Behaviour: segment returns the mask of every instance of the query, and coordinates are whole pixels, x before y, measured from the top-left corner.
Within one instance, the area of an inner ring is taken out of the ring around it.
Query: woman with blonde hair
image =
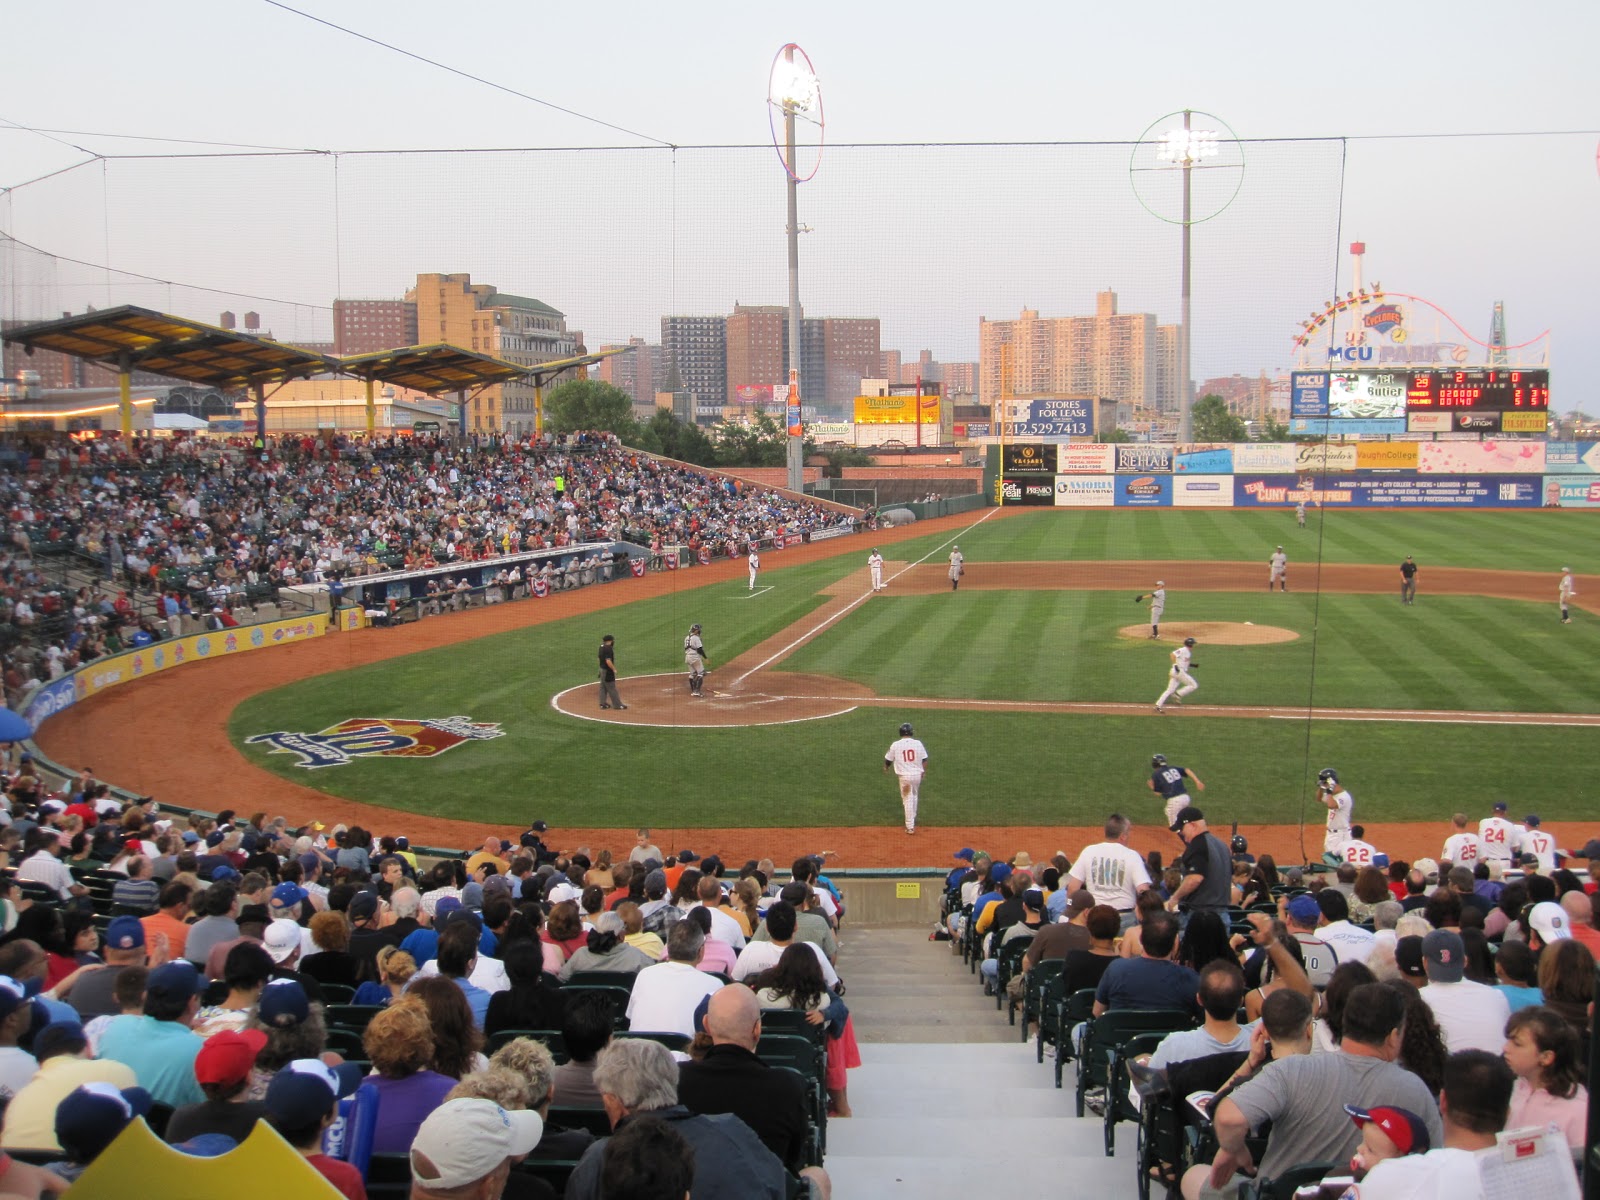
[[[610,849],[601,849],[595,862],[586,872],[584,880],[586,886],[597,886],[608,892],[615,887],[615,880],[612,869],[612,855]]]
[[[356,990],[352,1002],[357,1005],[376,1006],[389,1006],[403,994],[407,985],[418,969],[415,961],[409,953],[391,945],[380,948],[375,957],[375,961],[379,979],[362,983]]]
[[[434,1054],[434,1034],[428,1008],[422,999],[408,996],[399,999],[381,1013],[375,1015],[363,1034],[363,1044],[373,1066],[372,1084],[377,1088],[379,1104],[372,1151],[376,1153],[407,1153],[423,1120],[441,1103],[458,1081],[432,1069]],[[460,994],[448,980],[443,985]]]

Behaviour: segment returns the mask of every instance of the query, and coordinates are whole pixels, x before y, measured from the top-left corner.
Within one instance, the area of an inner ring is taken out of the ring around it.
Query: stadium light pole
[[[782,145],[777,148],[786,173],[789,363],[785,418],[788,435],[786,454],[788,488],[795,492],[803,492],[803,457],[802,380],[800,371],[802,318],[799,289],[798,216],[798,184],[815,176],[816,167],[803,177],[796,170],[797,118],[811,119],[822,128],[820,85],[807,55],[794,43],[783,45],[774,60],[770,71],[768,96],[769,114],[781,112],[783,119]],[[776,146],[778,133],[774,125],[773,132]]]
[[[1196,130],[1192,128],[1192,110],[1185,109],[1182,114],[1184,124],[1163,134],[1157,149],[1157,159],[1174,165],[1182,172],[1180,345],[1179,349],[1180,399],[1179,442],[1191,441],[1193,394],[1190,362],[1192,195],[1192,171],[1201,159],[1216,156],[1219,150],[1218,133],[1213,130]]]

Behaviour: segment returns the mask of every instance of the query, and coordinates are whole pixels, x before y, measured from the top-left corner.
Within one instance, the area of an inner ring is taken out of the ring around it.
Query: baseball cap
[[[1569,939],[1571,935],[1570,923],[1564,910],[1558,902],[1544,901],[1530,906],[1525,919],[1530,930],[1538,934],[1543,942],[1548,943]]]
[[[1013,872],[1010,864],[1000,863],[993,866],[990,873],[990,879],[992,883],[997,884],[1010,878]]]
[[[1502,813],[1508,811],[1508,804],[1504,801],[1497,801],[1492,805],[1493,811]]]
[[[1422,874],[1426,882],[1435,884],[1439,883],[1439,863],[1431,857],[1425,857],[1416,860],[1413,864],[1413,868]]]
[[[548,824],[542,820],[537,820],[530,824],[530,830],[539,833],[547,832],[549,828]]]
[[[1164,580],[1158,580],[1156,584],[1157,587],[1164,587]]]
[[[299,856],[298,860],[299,864],[303,871],[311,871],[319,867],[322,861],[316,853],[309,851]]]
[[[1426,973],[1430,983],[1452,983],[1462,981],[1465,969],[1465,955],[1463,942],[1459,934],[1450,929],[1435,929],[1423,938],[1423,956]]]
[[[699,856],[690,849],[684,849],[678,853],[678,861],[683,864],[693,863],[699,860]]]
[[[1423,956],[1423,936],[1411,935],[1397,939],[1395,947],[1395,957],[1397,966],[1404,976],[1415,979],[1425,978],[1426,974]]]
[[[418,1130],[410,1149],[411,1167],[415,1179],[431,1190],[449,1190],[471,1184],[495,1171],[507,1158],[525,1155],[537,1147],[543,1132],[542,1118],[531,1110],[506,1111],[489,1099],[463,1098],[446,1102],[427,1116]]]
[[[1022,904],[1027,909],[1035,911],[1042,911],[1044,904],[1043,893],[1038,889],[1029,889],[1022,895]]]
[[[236,880],[241,878],[240,872],[230,865],[222,864],[213,869],[210,878],[213,883]]]
[[[226,834],[221,828],[210,832],[206,838],[206,844],[208,848],[213,848],[220,845],[226,839]]]
[[[1344,1105],[1344,1110],[1353,1120],[1358,1128],[1370,1123],[1375,1125],[1387,1135],[1402,1155],[1426,1153],[1431,1147],[1427,1127],[1419,1116],[1407,1110],[1389,1106],[1381,1106],[1365,1109],[1352,1105]]]
[[[89,1044],[81,1024],[72,1020],[56,1020],[46,1025],[35,1034],[32,1043],[32,1054],[41,1063],[49,1058],[62,1055],[79,1055]]]
[[[1538,828],[1541,824],[1541,818],[1535,814],[1529,814],[1524,819],[1524,825],[1530,828]]]
[[[38,988],[32,981],[27,984],[8,976],[0,976],[0,1022],[7,1018],[25,1003],[29,1003]]]
[[[185,1000],[202,992],[207,982],[198,970],[189,962],[180,960],[168,963],[153,970],[147,976],[146,995],[157,995],[174,1000],[181,999]]]
[[[257,1002],[258,1014],[263,1024],[276,1027],[289,1027],[301,1024],[310,1016],[310,1003],[304,988],[296,979],[275,979],[269,981],[263,989]]]
[[[1313,895],[1307,893],[1294,896],[1289,900],[1286,910],[1288,914],[1301,924],[1315,925],[1321,915],[1321,907]]]
[[[444,896],[437,900],[434,909],[435,920],[440,921],[449,914],[463,907],[461,900],[455,896]]]
[[[970,863],[976,854],[972,848],[963,848],[953,853],[953,858]]]
[[[364,891],[356,894],[351,900],[346,913],[352,921],[369,919],[377,914],[379,898],[376,893]]]
[[[1600,837],[1588,840],[1581,849],[1577,852],[1577,856],[1589,859],[1593,859],[1600,858]]]
[[[361,1081],[364,1069],[354,1063],[344,1063],[332,1068],[319,1059],[294,1059],[276,1072],[268,1086],[264,1101],[270,1117],[297,1122],[303,1121],[309,1114],[326,1112],[339,1099],[353,1094]]]
[[[482,885],[475,882],[471,882],[464,886],[461,890],[460,902],[463,907],[471,911],[478,911],[482,909],[484,897]]]
[[[199,835],[194,830],[185,830],[182,835],[183,842],[187,845],[193,845],[200,841]]]
[[[305,889],[292,882],[285,882],[276,886],[271,893],[271,904],[278,907],[289,908],[300,904],[308,898],[308,894]]]
[[[257,1056],[268,1041],[267,1033],[256,1028],[218,1032],[207,1039],[194,1060],[195,1080],[202,1085],[230,1086],[240,1082],[248,1076]]]
[[[236,923],[242,927],[246,925],[268,925],[272,919],[268,906],[260,904],[241,905]]]
[[[149,1092],[139,1087],[120,1089],[109,1083],[96,1081],[81,1085],[62,1100],[56,1109],[55,1132],[63,1150],[71,1160],[86,1162],[95,1158],[120,1135],[132,1121],[149,1113],[153,1102]]]
[[[1195,806],[1189,805],[1180,810],[1176,815],[1170,829],[1175,833],[1180,831],[1183,825],[1195,821],[1205,820],[1202,810]]]
[[[139,918],[125,915],[113,918],[107,926],[105,934],[105,945],[108,950],[126,950],[144,946],[146,942],[143,926]]]
[[[262,937],[263,946],[276,963],[281,963],[302,946],[302,937],[299,925],[294,921],[284,918],[273,919],[267,926]]]
[[[1087,911],[1095,906],[1096,902],[1092,894],[1087,888],[1083,888],[1071,895],[1067,902],[1067,908],[1070,913],[1075,913]]]

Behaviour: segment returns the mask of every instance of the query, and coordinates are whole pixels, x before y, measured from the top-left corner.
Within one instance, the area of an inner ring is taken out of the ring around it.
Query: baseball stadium
[[[469,70],[455,15],[419,6],[263,6],[274,26],[178,0],[196,15],[148,57],[179,74],[176,46],[231,30],[213,57],[272,80],[284,113],[339,76],[312,128],[181,138],[0,121],[0,136],[44,140],[0,189],[0,1052],[0,1191],[120,1198],[132,1177],[172,1179],[175,1197],[273,1193],[362,1200],[959,1197],[980,1177],[1019,1190],[1215,1200],[1261,1165],[1239,1200],[1288,1200],[1299,1183],[1391,1178],[1441,1148],[1511,1165],[1475,1195],[1561,1196],[1600,1132],[1594,1016],[1600,868],[1593,767],[1600,728],[1600,435],[1580,372],[1552,370],[1594,294],[1572,200],[1550,155],[1576,155],[1565,117],[1493,138],[1494,167],[1461,182],[1475,134],[1284,134],[1189,107],[1007,137],[882,140],[848,111],[828,130],[819,72],[798,44],[780,45],[748,131],[668,138],[680,90],[732,111],[726,63],[685,52],[681,12],[646,61],[610,32],[585,64],[623,106],[659,81],[627,126],[505,83],[531,47],[590,46],[594,29],[490,3]],[[940,66],[901,68],[928,105]],[[1454,251],[1511,226],[1504,255]],[[1078,32],[1040,10],[1057,46]]]

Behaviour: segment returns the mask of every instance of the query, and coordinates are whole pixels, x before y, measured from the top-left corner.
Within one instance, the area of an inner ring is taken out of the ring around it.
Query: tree
[[[1266,442],[1272,442],[1279,443],[1288,441],[1290,436],[1289,426],[1276,420],[1269,414],[1264,419],[1261,427],[1259,440]]]
[[[1098,435],[1095,441],[1104,444],[1127,443],[1133,441],[1130,433],[1120,428],[1113,428]]]
[[[632,399],[628,393],[606,382],[590,379],[575,379],[562,383],[551,390],[545,400],[545,426],[554,433],[569,433],[587,430],[612,432],[625,440],[637,437],[638,424],[632,414]]]
[[[787,459],[787,430],[773,416],[758,408],[748,425],[723,421],[713,429],[713,439],[717,448],[717,463],[723,466],[785,466]]]
[[[653,418],[639,426],[637,438],[626,443],[666,457],[701,466],[713,465],[716,461],[716,449],[705,432],[696,425],[679,420],[668,409],[658,409]]]
[[[852,446],[834,446],[814,447],[808,438],[806,445],[808,458],[814,453],[819,453],[827,459],[830,470],[836,473],[844,467],[865,467],[873,465],[873,458],[867,450]]]
[[[1246,425],[1242,419],[1229,411],[1223,397],[1210,393],[1195,402],[1191,411],[1192,439],[1197,442],[1235,443],[1247,441]]]

